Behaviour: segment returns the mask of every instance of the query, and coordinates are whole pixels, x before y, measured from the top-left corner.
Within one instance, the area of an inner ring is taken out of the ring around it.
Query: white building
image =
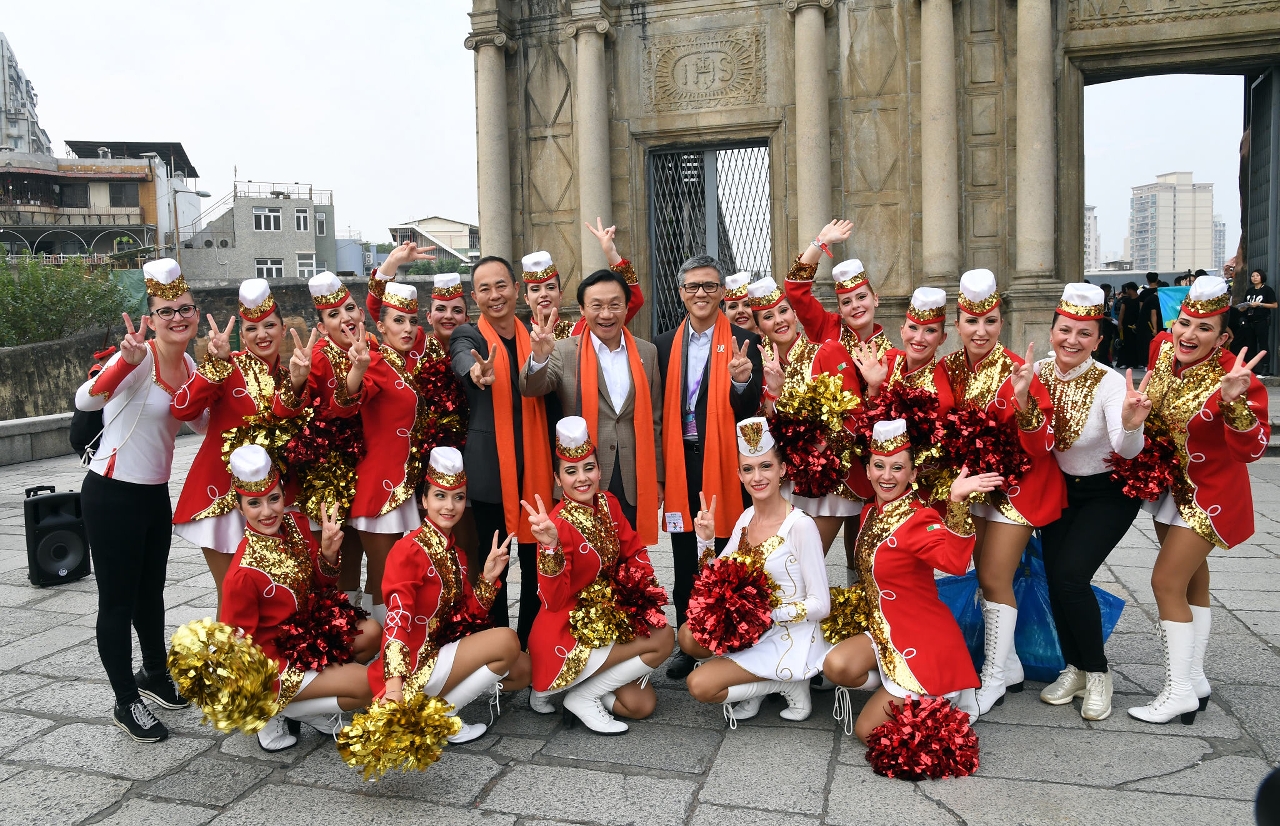
[[[1211,271],[1220,271],[1226,260],[1226,225],[1220,214],[1214,214],[1213,219],[1213,267]]]
[[[1173,172],[1157,176],[1157,182],[1132,188],[1129,234],[1130,253],[1134,269],[1141,271],[1176,272],[1202,268],[1208,270],[1214,268],[1213,223],[1213,183],[1192,183],[1192,172]]]
[[[470,263],[480,257],[480,231],[477,225],[438,216],[432,216],[389,227],[392,243],[412,242],[423,248],[435,246],[437,259],[442,256],[456,259],[463,263]]]
[[[1102,261],[1096,206],[1084,205],[1084,228],[1083,251],[1084,266],[1086,270],[1095,270],[1099,268]]]
[[[38,98],[31,83],[19,67],[12,48],[2,32],[0,32],[0,66],[5,74],[0,81],[0,145],[13,152],[37,155],[52,155],[52,148],[48,134],[39,125],[36,113]]]

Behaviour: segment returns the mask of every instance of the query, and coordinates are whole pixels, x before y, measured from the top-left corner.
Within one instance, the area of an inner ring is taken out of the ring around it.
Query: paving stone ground
[[[1252,799],[1260,779],[1280,760],[1280,459],[1265,459],[1252,466],[1257,532],[1249,544],[1212,554],[1214,626],[1206,667],[1214,687],[1213,702],[1192,726],[1142,724],[1123,713],[1160,688],[1163,662],[1152,628],[1156,612],[1148,579],[1156,548],[1149,518],[1141,515],[1096,582],[1128,601],[1108,648],[1115,676],[1115,715],[1100,723],[1085,722],[1075,706],[1055,708],[1039,703],[1037,682],[977,722],[982,766],[972,778],[912,784],[873,775],[861,747],[831,720],[832,694],[816,692],[814,716],[798,725],[779,719],[780,700],[770,699],[759,717],[727,731],[719,707],[699,705],[658,670],[659,710],[622,737],[600,738],[529,711],[525,694],[505,699],[501,717],[483,739],[448,751],[430,771],[367,783],[339,760],[331,741],[309,730],[297,748],[269,756],[245,735],[220,735],[199,724],[199,711],[155,711],[174,734],[162,745],[137,745],[110,723],[112,699],[94,644],[96,586],[92,577],[48,590],[28,585],[22,507],[23,489],[40,483],[77,490],[84,471],[69,457],[0,468],[0,604],[6,611],[0,634],[0,819],[8,823],[83,823],[256,824],[278,820],[314,824],[416,822],[443,824],[760,824],[1040,824],[1252,823]],[[174,537],[166,596],[169,629],[214,611],[213,585],[199,550]],[[179,439],[171,491],[175,499],[200,440]],[[670,555],[665,545],[652,554],[661,580],[671,583]],[[844,582],[844,554],[839,541],[828,561],[833,581]],[[489,713],[477,704],[462,714],[469,721],[485,721]]]

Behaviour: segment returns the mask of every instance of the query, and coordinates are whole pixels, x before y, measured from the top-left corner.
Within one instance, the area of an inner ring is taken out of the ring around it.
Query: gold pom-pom
[[[838,436],[844,429],[844,418],[860,406],[859,398],[843,388],[841,376],[822,373],[802,381],[785,383],[776,405],[776,410],[788,416],[814,422],[820,422],[825,428],[829,438]]]
[[[416,693],[401,702],[378,701],[365,712],[357,713],[351,723],[339,731],[336,747],[346,764],[362,769],[366,780],[393,770],[406,771],[422,771],[438,760],[447,742],[447,737],[458,733],[462,726],[461,719],[450,714],[455,708],[441,697]]]
[[[824,637],[830,644],[838,644],[844,640],[866,631],[870,621],[870,609],[865,593],[859,583],[846,587],[830,587],[831,610],[829,616],[821,621],[821,629]]]
[[[570,633],[579,643],[592,648],[599,648],[613,642],[626,643],[635,639],[632,626],[625,613],[618,608],[610,586],[603,577],[599,577],[578,595],[576,607],[570,611]]]
[[[277,663],[269,658],[249,637],[228,625],[207,618],[190,622],[178,628],[173,636],[167,662],[170,673],[180,693],[198,705],[203,713],[202,723],[209,722],[219,731],[230,732],[238,729],[248,734],[257,733],[279,710],[275,685],[278,675]]]

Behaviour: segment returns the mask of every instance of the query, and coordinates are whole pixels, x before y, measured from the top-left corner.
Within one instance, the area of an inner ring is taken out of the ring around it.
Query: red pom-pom
[[[492,627],[487,613],[480,614],[470,610],[467,604],[460,599],[444,617],[438,626],[434,639],[440,647]]]
[[[903,419],[907,425],[907,432],[913,452],[919,452],[942,443],[944,436],[943,418],[938,415],[939,404],[937,396],[925,389],[911,387],[903,383],[898,383],[882,390],[876,397],[868,400],[866,406],[857,411],[849,423],[859,451],[865,455],[869,450],[873,428],[876,422]]]
[[[346,594],[335,590],[327,590],[313,593],[306,607],[290,616],[281,626],[276,642],[281,658],[299,669],[320,671],[329,666],[345,664],[354,661],[353,644],[356,637],[361,633],[356,624],[369,615],[364,610],[349,603]]]
[[[1024,474],[1030,471],[1032,465],[1031,458],[1022,447],[1016,423],[1012,420],[1002,422],[983,408],[964,406],[947,412],[945,419],[944,455],[950,456],[949,463],[953,468],[967,467],[970,474],[996,473],[1004,477],[1004,491],[1017,486]]]
[[[1123,495],[1154,502],[1172,487],[1179,460],[1177,449],[1169,437],[1161,435],[1154,436],[1148,435],[1141,452],[1132,459],[1125,459],[1115,452],[1110,454],[1108,461],[1112,468],[1110,476],[1112,480],[1123,484]]]
[[[648,637],[652,629],[667,627],[668,622],[662,608],[669,602],[666,592],[653,575],[648,575],[641,569],[635,566],[619,564],[611,578],[610,586],[615,605],[630,621],[634,635],[638,637]]]
[[[876,773],[892,778],[913,780],[968,776],[976,771],[979,764],[978,737],[971,727],[968,714],[956,707],[946,698],[906,699],[900,706],[892,702],[893,717],[873,730],[869,736],[866,758]]]
[[[366,447],[361,419],[357,416],[344,418],[315,415],[290,441],[284,449],[284,458],[291,471],[301,476],[305,476],[334,456],[352,467],[366,454]]]
[[[465,393],[451,366],[451,362],[447,354],[441,352],[436,354],[428,353],[418,364],[416,380],[418,394],[427,402],[426,421],[419,447],[426,456],[433,447],[446,446],[461,449],[465,444],[468,415],[468,405]]]
[[[694,638],[699,644],[718,655],[740,651],[754,645],[772,624],[772,584],[762,567],[750,566],[734,557],[721,557],[713,560],[703,568],[693,586],[687,609],[688,624]]]
[[[795,495],[811,498],[820,498],[838,490],[848,471],[838,452],[825,441],[825,427],[820,423],[776,413],[770,418],[769,427],[793,481]]]

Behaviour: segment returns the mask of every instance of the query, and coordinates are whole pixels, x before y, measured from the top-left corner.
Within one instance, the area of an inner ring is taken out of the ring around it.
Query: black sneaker
[[[676,653],[667,668],[666,675],[670,678],[676,680],[683,680],[692,672],[697,663],[695,659],[682,651]]]
[[[180,695],[169,674],[165,672],[149,676],[145,669],[140,669],[135,675],[135,680],[140,694],[166,709],[181,709],[189,706],[189,701]]]
[[[170,735],[167,728],[155,717],[142,699],[138,698],[127,706],[116,704],[113,715],[115,723],[138,742],[151,743],[163,741]]]

